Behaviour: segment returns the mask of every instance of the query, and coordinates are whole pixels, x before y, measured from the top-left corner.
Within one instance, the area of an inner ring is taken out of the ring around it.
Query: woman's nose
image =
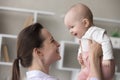
[[[60,43],[56,41],[57,46],[60,47]]]

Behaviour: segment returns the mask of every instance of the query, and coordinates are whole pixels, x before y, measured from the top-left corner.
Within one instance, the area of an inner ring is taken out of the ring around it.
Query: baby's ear
[[[90,23],[88,19],[86,17],[83,21],[86,28],[88,28],[90,25]]]

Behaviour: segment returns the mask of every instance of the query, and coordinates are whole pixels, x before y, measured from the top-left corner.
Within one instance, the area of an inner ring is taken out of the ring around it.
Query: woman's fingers
[[[102,56],[102,49],[100,44],[95,41],[91,40],[89,40],[89,49],[91,53],[95,54],[99,57]]]
[[[92,40],[88,39],[88,43],[89,45],[92,44]]]

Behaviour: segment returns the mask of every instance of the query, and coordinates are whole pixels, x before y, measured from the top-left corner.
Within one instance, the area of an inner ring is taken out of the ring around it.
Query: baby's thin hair
[[[78,4],[75,4],[69,8],[71,9],[67,10],[69,11],[74,8],[77,7],[78,7],[82,6],[85,10],[85,14],[83,15],[82,16],[86,18],[90,21],[91,25],[93,25],[93,16],[92,12],[89,7],[84,4],[80,3],[76,3]]]

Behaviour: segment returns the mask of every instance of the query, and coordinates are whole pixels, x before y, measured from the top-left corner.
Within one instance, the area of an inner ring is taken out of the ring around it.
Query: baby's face
[[[87,29],[84,24],[83,19],[84,18],[78,19],[74,16],[76,14],[72,13],[67,13],[69,14],[66,14],[64,21],[65,24],[69,30],[70,33],[74,36],[78,38],[81,38],[85,33]]]

